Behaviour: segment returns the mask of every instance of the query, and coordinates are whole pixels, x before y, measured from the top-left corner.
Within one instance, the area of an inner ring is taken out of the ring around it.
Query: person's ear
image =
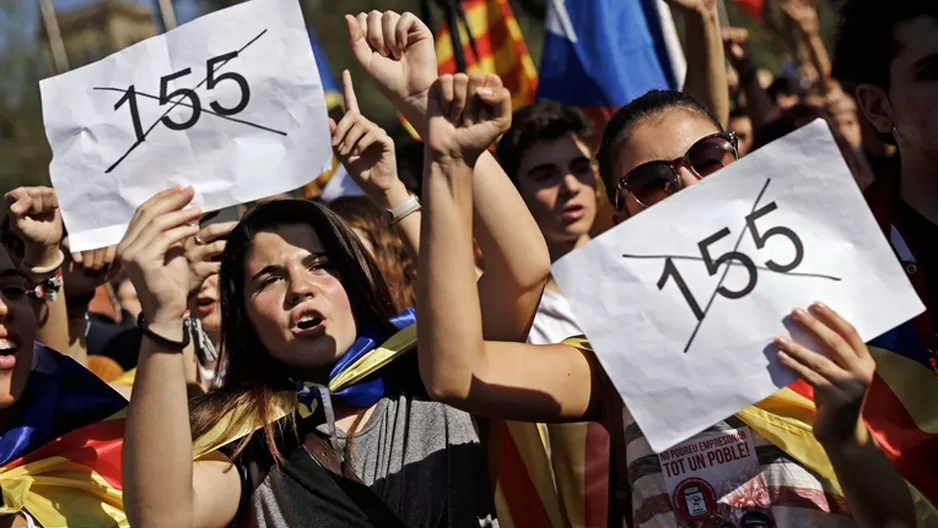
[[[855,90],[858,107],[866,118],[880,134],[892,134],[895,126],[892,107],[885,90],[882,87],[870,84],[860,84]]]

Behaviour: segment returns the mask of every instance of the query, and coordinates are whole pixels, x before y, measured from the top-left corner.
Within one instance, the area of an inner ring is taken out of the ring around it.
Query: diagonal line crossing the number
[[[686,354],[699,331],[706,316],[712,306],[717,295],[731,268],[728,264],[725,270],[711,296],[703,312],[703,316],[698,321],[693,332],[690,337],[684,349]],[[750,214],[755,211],[768,186],[772,178],[768,178],[758,195],[752,207]],[[748,229],[748,224],[746,224],[741,231],[732,252],[737,252]]]
[[[124,154],[107,169],[104,173],[109,173],[113,170],[129,156],[146,138],[149,133],[153,131],[160,122],[165,117],[180,104],[185,95],[180,95],[178,99],[158,118],[149,126],[143,134],[143,139],[136,141]],[[267,32],[266,28],[238,50],[233,58],[238,56]],[[207,82],[209,73],[199,83],[190,90],[194,91],[197,90]],[[211,73],[215,73],[232,59],[230,58],[223,61],[216,66]]]

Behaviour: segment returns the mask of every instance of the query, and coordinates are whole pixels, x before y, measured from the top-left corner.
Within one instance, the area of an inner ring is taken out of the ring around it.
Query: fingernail
[[[808,315],[806,311],[800,308],[797,308],[792,311],[792,315],[795,319],[799,320],[803,320]]]
[[[778,358],[783,361],[789,360],[790,356],[783,351],[778,351]]]
[[[811,306],[812,309],[819,311],[828,311],[831,309],[823,303],[819,301],[815,301]]]
[[[482,96],[490,96],[494,95],[494,91],[492,89],[488,88],[480,88],[477,93]]]
[[[783,336],[779,336],[775,338],[774,343],[777,346],[783,347],[791,344],[791,340],[788,338]]]

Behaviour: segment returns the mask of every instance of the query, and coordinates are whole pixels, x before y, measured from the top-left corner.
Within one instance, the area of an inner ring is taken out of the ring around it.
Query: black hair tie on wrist
[[[137,321],[139,327],[144,335],[156,343],[165,347],[181,351],[185,349],[190,344],[191,338],[189,325],[187,320],[183,318],[182,327],[182,341],[176,341],[169,339],[157,333],[149,328],[142,312]]]

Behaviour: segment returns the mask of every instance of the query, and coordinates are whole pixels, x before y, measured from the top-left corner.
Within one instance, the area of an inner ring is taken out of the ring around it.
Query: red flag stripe
[[[588,528],[598,528],[606,526],[609,512],[609,472],[610,438],[608,432],[598,423],[589,422],[587,426],[585,445],[584,468],[584,526]]]
[[[514,442],[510,432],[504,422],[499,422],[500,434],[500,449],[499,482],[506,501],[511,511],[511,516],[516,528],[539,528],[548,527],[552,525],[542,503],[541,498],[530,478],[522,457]]]
[[[121,476],[121,453],[123,441],[125,418],[118,418],[95,423],[73,431],[19,459],[13,461],[6,465],[4,469],[10,469],[39,460],[59,456],[92,469],[115,488],[122,489]]]
[[[934,453],[938,453],[938,436],[921,430],[918,425],[889,387],[877,374],[870,387],[863,414],[866,423],[881,449],[887,454],[904,477],[933,502],[938,501],[938,479],[934,478],[934,468],[922,461],[934,460]]]

